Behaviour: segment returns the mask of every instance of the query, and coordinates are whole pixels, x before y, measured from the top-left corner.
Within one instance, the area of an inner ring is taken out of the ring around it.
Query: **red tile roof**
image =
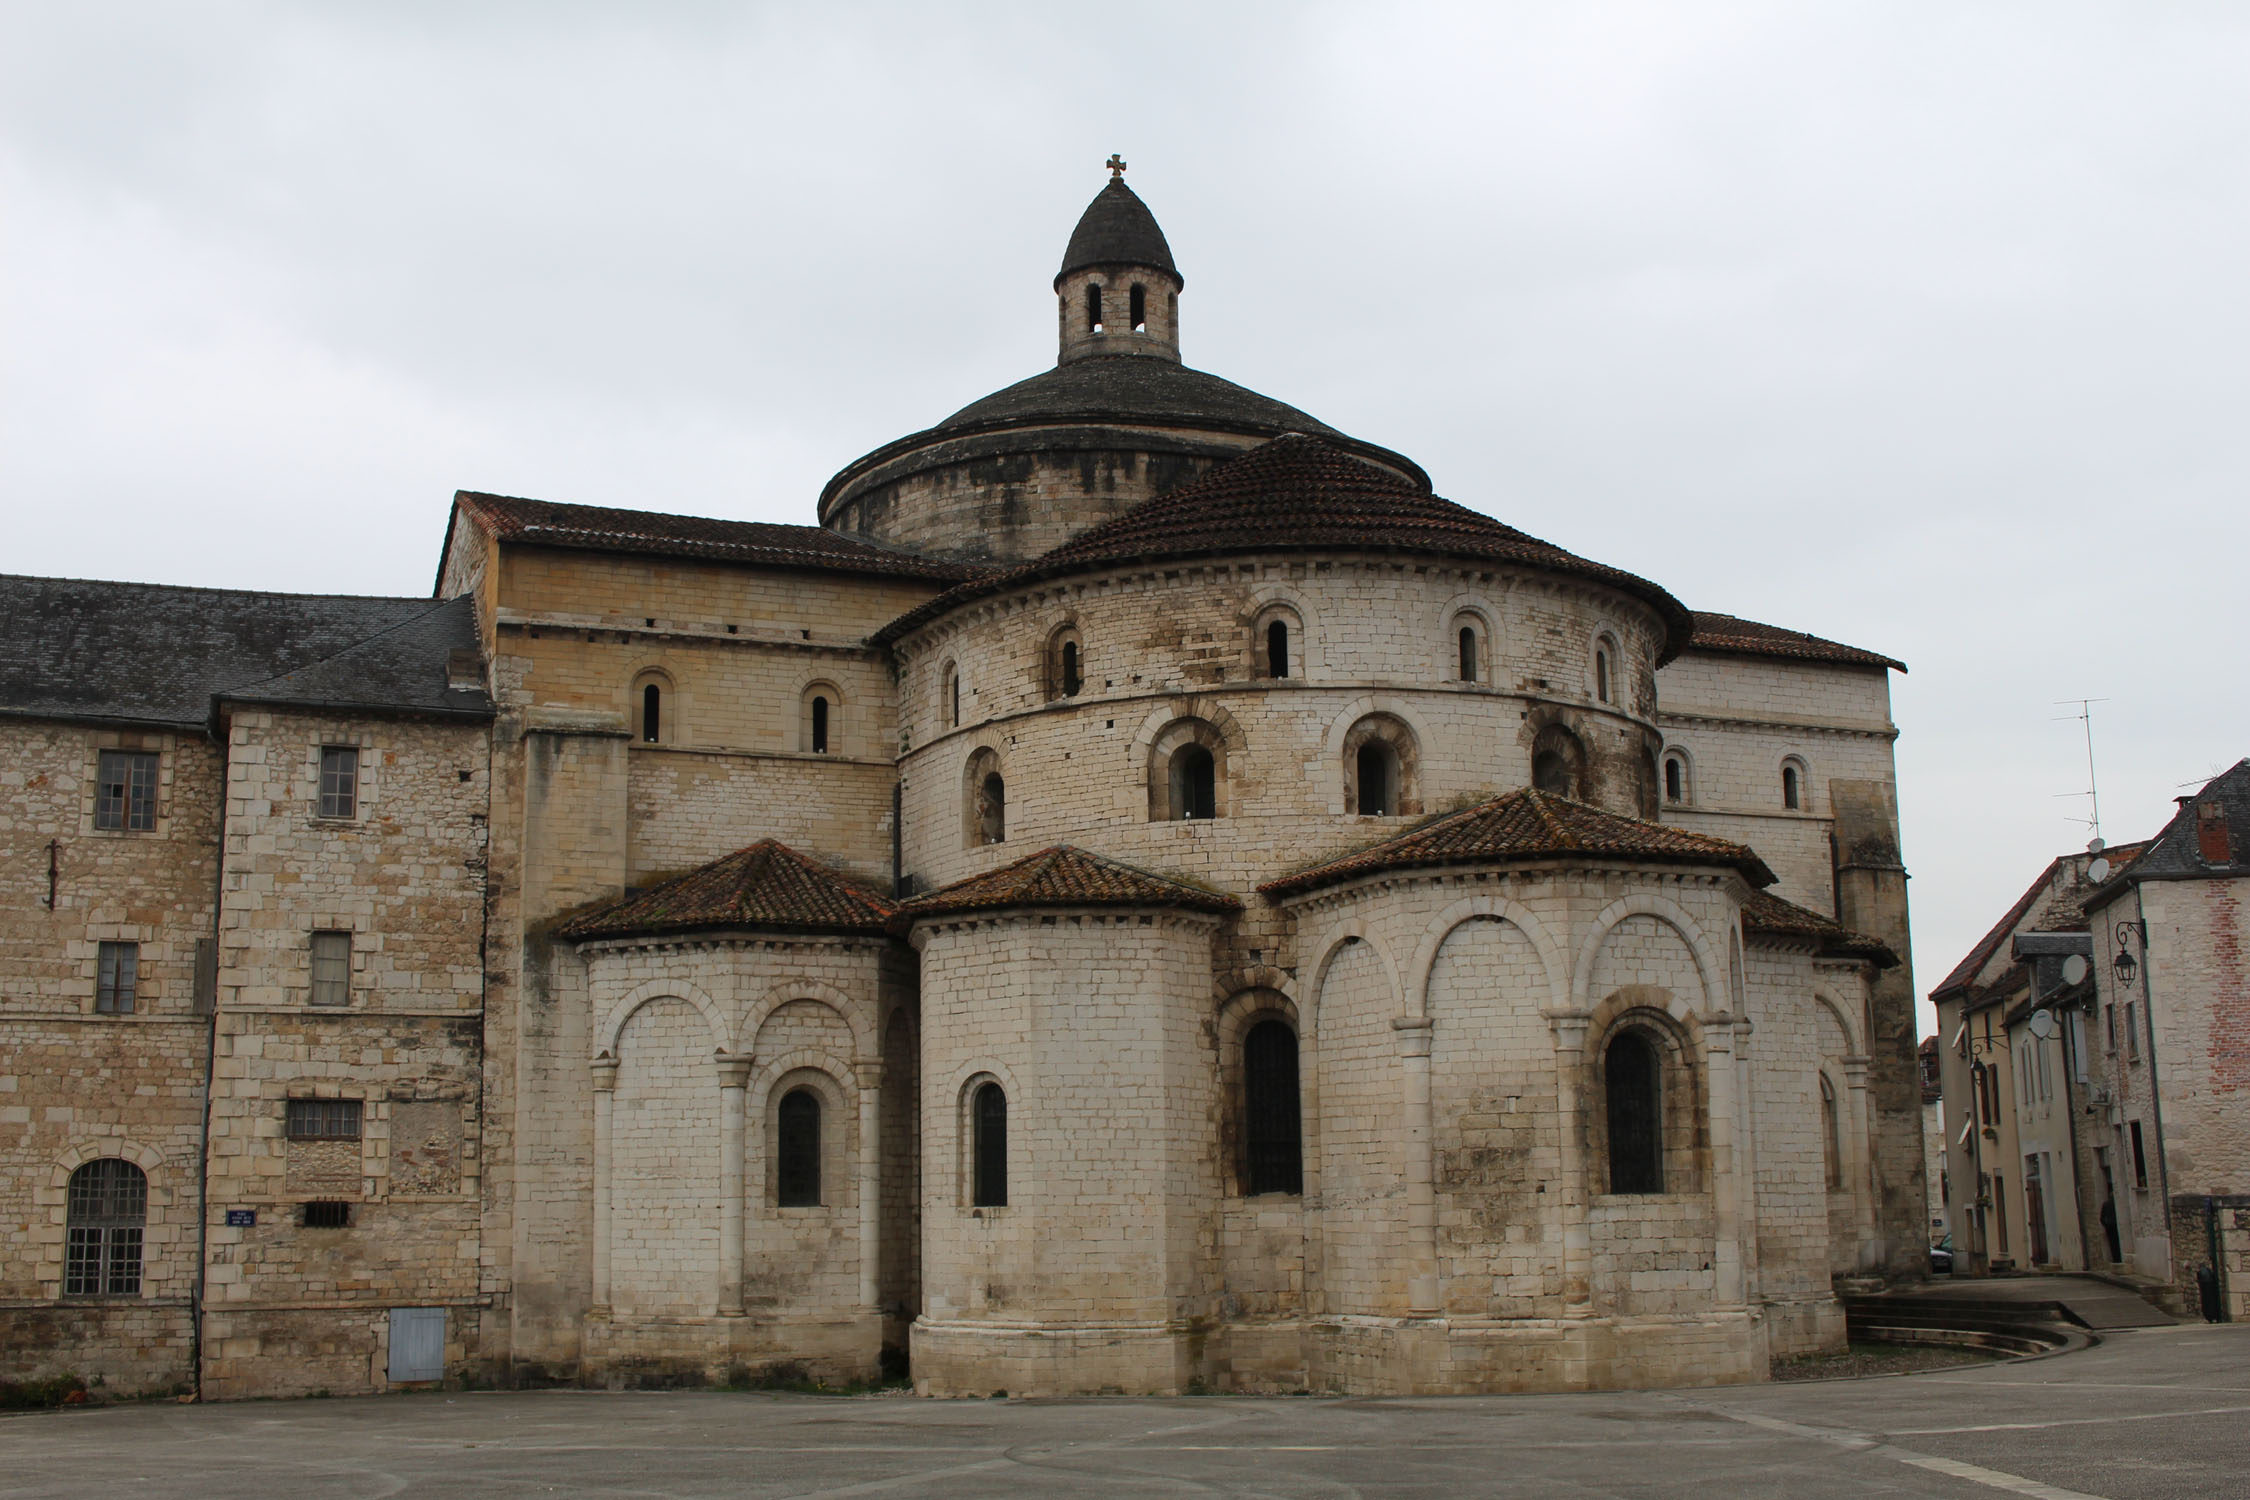
[[[1753,891],[1741,904],[1745,932],[1809,939],[1817,944],[1822,955],[1863,959],[1884,970],[1898,965],[1898,956],[1881,941],[1858,933],[1815,911],[1790,903],[1764,891]]]
[[[1904,663],[1888,656],[1806,634],[1721,613],[1696,611],[1693,616],[1693,635],[1685,649],[1698,652],[1757,656],[1875,667],[1907,671]]]
[[[1230,894],[1147,872],[1066,844],[1043,850],[983,874],[959,881],[903,903],[902,914],[907,919],[983,910],[1031,907],[1127,906],[1175,907],[1224,914],[1241,910],[1241,901]]]
[[[739,521],[570,504],[463,491],[456,494],[456,507],[474,515],[493,535],[505,541],[573,549],[682,557],[780,567],[921,578],[950,584],[980,574],[977,568],[883,547],[814,526]]]
[[[885,931],[898,912],[896,904],[838,872],[770,838],[648,890],[627,896],[582,914],[559,927],[556,935],[574,941],[736,928],[775,929],[837,933],[877,933]]]
[[[1461,811],[1441,815],[1400,835],[1259,886],[1261,894],[1280,899],[1380,871],[1433,866],[1511,862],[1572,855],[1610,857],[1626,861],[1729,866],[1741,871],[1755,887],[1773,883],[1775,876],[1754,851],[1741,844],[1606,812],[1559,796],[1526,788]]]
[[[1517,565],[1589,579],[1643,600],[1665,620],[1669,639],[1663,660],[1687,644],[1693,625],[1687,610],[1664,589],[1635,575],[1581,558],[1368,464],[1330,441],[1303,434],[1288,434],[1214,468],[1203,476],[1089,530],[1025,565],[962,585],[906,614],[876,634],[879,641],[893,639],[957,605],[1049,577],[1106,567],[1276,551],[1331,551],[1405,554]]]

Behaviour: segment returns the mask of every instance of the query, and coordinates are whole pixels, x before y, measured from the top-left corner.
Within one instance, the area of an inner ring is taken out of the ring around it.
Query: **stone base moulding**
[[[776,1315],[753,1308],[745,1314],[665,1317],[641,1317],[615,1312],[583,1319],[581,1383],[616,1388],[686,1386],[723,1383],[733,1374],[803,1378],[833,1385],[866,1384],[880,1377],[883,1319],[875,1312],[833,1315]]]

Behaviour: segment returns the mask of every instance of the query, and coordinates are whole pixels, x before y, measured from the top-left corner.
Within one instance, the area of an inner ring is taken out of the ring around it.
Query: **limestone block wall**
[[[2149,1016],[2154,1022],[2162,1102],[2164,1143],[2173,1193],[2236,1195],[2250,1193],[2250,957],[2250,879],[2143,882],[2139,902],[2149,929]]]
[[[168,1390],[192,1378],[189,1298],[195,1279],[195,1210],[208,1020],[197,1003],[197,953],[210,947],[218,838],[220,755],[200,736],[9,718],[0,722],[0,1380],[73,1373],[124,1392]],[[81,1165],[106,1156],[129,1160],[147,1174],[149,1198],[139,1295],[64,1298],[68,1177]],[[102,749],[147,750],[160,757],[156,828],[141,833],[94,828],[96,761]],[[99,944],[105,941],[138,944],[138,980],[131,1014],[96,1013]]]
[[[629,881],[642,885],[696,867],[769,836],[888,891],[891,875],[892,795],[897,776],[892,759],[848,759],[836,756],[711,753],[635,743],[628,756]]]

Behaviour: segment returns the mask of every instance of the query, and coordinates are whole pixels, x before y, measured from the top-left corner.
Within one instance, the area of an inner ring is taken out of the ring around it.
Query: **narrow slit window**
[[[1685,773],[1683,761],[1676,757],[1668,757],[1665,762],[1664,771],[1665,797],[1668,802],[1680,803],[1685,801]]]
[[[1075,696],[1081,691],[1083,684],[1079,658],[1079,647],[1077,641],[1064,641],[1061,650],[1060,684],[1063,697]]]
[[[996,771],[985,774],[980,784],[978,810],[981,843],[996,844],[1005,842],[1006,815],[1006,795],[1004,778]]]
[[[1660,1059],[1654,1044],[1639,1030],[1626,1030],[1611,1040],[1605,1055],[1605,1099],[1608,1117],[1609,1190],[1614,1194],[1651,1194],[1663,1192]]]
[[[1819,1080],[1821,1121],[1826,1186],[1832,1190],[1840,1189],[1843,1182],[1841,1159],[1840,1120],[1837,1096],[1830,1080],[1823,1074]]]
[[[643,687],[641,738],[644,743],[660,743],[661,737],[662,707],[661,703],[662,695],[659,685],[651,683]]]
[[[830,708],[828,699],[822,695],[816,695],[811,702],[811,749],[813,753],[827,753],[829,749]]]
[[[2148,1172],[2143,1140],[2142,1124],[2139,1120],[2129,1121],[2129,1136],[2135,1183],[2136,1188],[2145,1191],[2148,1186]]]
[[[813,1207],[822,1204],[821,1177],[821,1107],[818,1097],[809,1089],[796,1088],[784,1096],[777,1109],[776,1172],[777,1206],[788,1207]]]
[[[1476,632],[1472,627],[1464,626],[1458,632],[1458,679],[1463,682],[1472,683],[1479,680],[1478,642]]]
[[[1099,285],[1089,284],[1086,289],[1086,317],[1088,332],[1099,333],[1104,332],[1103,323],[1102,289]]]
[[[324,818],[351,819],[356,817],[360,751],[355,746],[325,746],[321,749],[318,799],[320,816]]]
[[[103,751],[98,754],[95,827],[102,830],[153,831],[156,825],[158,756],[155,752]]]
[[[1133,332],[1146,332],[1146,298],[1144,286],[1136,283],[1130,287],[1129,302],[1130,322]]]
[[[958,727],[960,722],[960,685],[957,671],[949,666],[946,673],[945,686],[948,727]]]
[[[138,944],[133,942],[103,942],[98,945],[96,1011],[102,1014],[132,1014],[136,1008],[138,961]]]
[[[1598,700],[1604,704],[1611,702],[1611,667],[1609,653],[1605,648],[1596,652],[1595,664],[1596,668],[1596,688]]]
[[[147,1178],[135,1164],[115,1157],[86,1162],[72,1173],[67,1192],[67,1239],[64,1290],[66,1296],[138,1295],[142,1291],[143,1244],[147,1215]]]
[[[1290,677],[1290,655],[1289,628],[1286,621],[1276,620],[1268,623],[1265,641],[1267,676],[1276,680]]]
[[[1782,797],[1785,810],[1798,810],[1801,806],[1801,790],[1799,772],[1795,766],[1784,766],[1782,773]]]
[[[1253,1195],[1269,1193],[1297,1194],[1302,1192],[1301,1127],[1297,1036],[1285,1021],[1270,1018],[1251,1027],[1244,1040],[1244,1138],[1247,1161],[1247,1191]]]
[[[998,1083],[988,1082],[979,1086],[973,1097],[972,1206],[1006,1206],[1008,1202],[1007,1103],[1004,1091]]]

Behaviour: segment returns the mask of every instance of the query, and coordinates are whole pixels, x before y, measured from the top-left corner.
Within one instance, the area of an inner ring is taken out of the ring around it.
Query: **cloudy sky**
[[[2250,11],[2237,4],[1816,4],[1136,5],[116,4],[0,5],[0,484],[6,571],[309,591],[424,592],[454,489],[803,523],[833,469],[1053,360],[1050,280],[1070,226],[1119,150],[1181,262],[1186,357],[1422,461],[1444,494],[1717,608],[1884,650],[1911,663],[1894,689],[1919,988],[1926,992],[2052,855],[2085,841],[2085,742],[2056,700],[2094,697],[2104,835],[2145,836],[2202,777],[2250,751],[2244,355],[2250,348]]]

